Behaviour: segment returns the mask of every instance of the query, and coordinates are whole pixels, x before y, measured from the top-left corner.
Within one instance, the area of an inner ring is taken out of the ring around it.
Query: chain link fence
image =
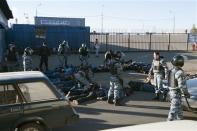
[[[116,50],[123,51],[152,51],[156,50],[165,51],[171,51],[175,50],[180,51],[187,51],[192,50],[192,44],[189,43],[189,34],[183,33],[100,33],[92,32],[94,33],[90,33],[90,43],[92,50],[94,47],[94,43],[97,38],[100,44],[100,51],[113,50],[118,51]]]

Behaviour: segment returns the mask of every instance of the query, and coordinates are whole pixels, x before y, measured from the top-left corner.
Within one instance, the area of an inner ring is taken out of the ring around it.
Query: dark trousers
[[[40,70],[42,70],[43,63],[45,66],[47,72],[48,70],[48,57],[41,57],[40,62]]]
[[[78,95],[77,96],[73,96],[68,100],[77,100],[79,104],[84,102],[92,100],[97,98],[97,96],[95,92],[93,91],[88,92],[90,93]]]

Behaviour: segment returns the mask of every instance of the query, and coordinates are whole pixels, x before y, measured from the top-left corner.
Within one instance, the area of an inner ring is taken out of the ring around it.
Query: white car
[[[186,82],[188,90],[190,94],[190,98],[188,100],[189,103],[192,108],[196,108],[197,110],[197,78],[193,78],[193,79],[186,80],[188,81]],[[183,97],[183,102],[184,106],[187,106],[187,104],[184,98]]]
[[[118,128],[103,130],[101,131],[197,131],[197,123],[196,121],[186,120],[182,120],[180,121],[176,121],[162,122],[146,124],[139,125],[133,126],[122,127]]]

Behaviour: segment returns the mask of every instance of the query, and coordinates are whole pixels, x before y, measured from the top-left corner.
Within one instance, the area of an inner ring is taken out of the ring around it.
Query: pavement
[[[116,106],[105,103],[107,102],[101,101],[92,101],[85,103],[82,105],[74,106],[76,110],[79,114],[80,118],[78,122],[70,125],[68,125],[62,128],[56,129],[53,131],[80,131],[78,130],[87,131],[95,131],[114,128],[128,126],[143,124],[147,123],[160,122],[166,121],[168,115],[170,103],[169,105],[169,102],[162,102],[154,101],[150,100],[154,97],[154,94],[145,92],[135,92],[134,94],[129,97],[128,96],[125,100],[125,105],[123,106]],[[184,118],[187,120],[197,120],[197,114],[196,114],[189,112],[184,112]]]

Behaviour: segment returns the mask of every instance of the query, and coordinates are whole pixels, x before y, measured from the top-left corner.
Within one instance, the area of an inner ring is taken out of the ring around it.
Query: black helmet
[[[112,55],[113,54],[109,51],[107,51],[104,56],[105,58],[105,60],[111,59]]]
[[[184,60],[183,56],[179,55],[175,56],[174,56],[171,62],[174,66],[176,66],[183,67],[184,65]]]
[[[26,55],[30,55],[34,52],[33,51],[30,47],[26,47],[24,50],[24,52]]]

